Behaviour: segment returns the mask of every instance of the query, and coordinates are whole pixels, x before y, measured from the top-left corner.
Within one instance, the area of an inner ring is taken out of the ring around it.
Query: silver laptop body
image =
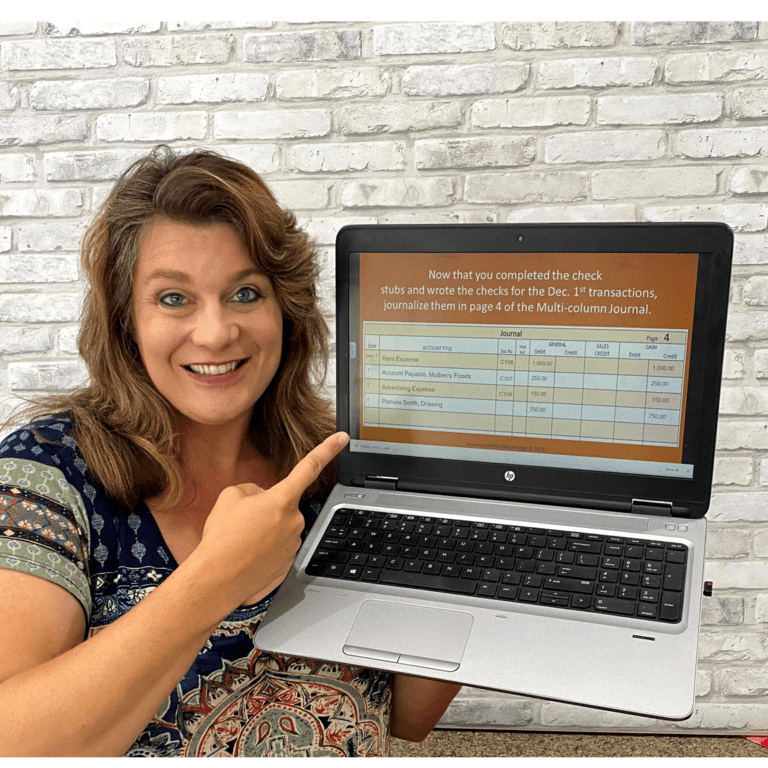
[[[353,438],[338,460],[338,480],[255,637],[262,649],[661,718],[683,719],[693,712],[705,556],[706,514],[710,496],[732,248],[732,232],[722,224],[369,226],[343,228],[337,239],[338,424]],[[616,383],[613,406],[606,386]]]

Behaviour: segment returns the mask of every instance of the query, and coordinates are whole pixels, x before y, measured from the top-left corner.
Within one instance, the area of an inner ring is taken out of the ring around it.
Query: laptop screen
[[[683,456],[683,437],[698,254],[432,254],[359,254],[359,317],[355,374],[357,436],[350,450],[583,469],[605,469],[642,474],[692,476],[693,456]]]
[[[575,250],[527,251],[522,245],[531,233],[523,231],[514,251],[424,250],[424,238],[415,237],[412,250],[355,250],[346,255],[349,360],[346,381],[350,453],[414,460],[445,460],[510,468],[533,468],[685,480],[693,480],[702,436],[699,422],[705,394],[702,385],[705,338],[695,345],[697,334],[708,335],[707,306],[711,297],[711,253],[689,250]]]

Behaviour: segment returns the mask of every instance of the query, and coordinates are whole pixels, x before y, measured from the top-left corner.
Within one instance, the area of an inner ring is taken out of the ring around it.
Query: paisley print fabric
[[[262,652],[254,646],[253,637],[274,595],[269,595],[257,604],[241,607],[221,622],[187,673],[126,754],[132,756],[381,756],[388,755],[391,678],[386,672]],[[93,481],[72,437],[72,421],[64,417],[46,419],[11,434],[0,444],[0,567],[43,577],[69,591],[83,607],[90,637],[123,615],[154,589],[177,567],[149,510],[142,503],[132,510],[121,506]],[[312,502],[302,509],[309,528],[320,506]]]

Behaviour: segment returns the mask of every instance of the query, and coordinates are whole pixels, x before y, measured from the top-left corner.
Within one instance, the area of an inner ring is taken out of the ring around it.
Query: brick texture
[[[0,418],[30,394],[78,387],[87,379],[76,346],[82,287],[77,254],[84,229],[120,171],[161,141],[180,149],[210,146],[255,168],[318,244],[324,270],[318,289],[329,312],[333,307],[333,245],[338,229],[352,223],[643,221],[725,221],[735,231],[735,252],[706,571],[715,584],[714,597],[704,599],[696,711],[687,722],[670,723],[465,688],[442,719],[445,726],[682,734],[768,733],[768,642],[768,108],[768,27],[765,22],[364,22],[0,21]]]

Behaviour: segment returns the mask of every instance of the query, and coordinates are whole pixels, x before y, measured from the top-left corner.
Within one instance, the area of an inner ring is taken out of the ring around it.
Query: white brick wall
[[[254,166],[300,219],[321,248],[323,303],[332,308],[332,248],[337,230],[347,223],[441,222],[722,220],[736,230],[735,261],[707,563],[716,593],[704,602],[697,705],[693,718],[676,724],[465,688],[442,721],[445,725],[551,730],[650,732],[680,734],[768,732],[768,237],[768,25],[756,22],[517,22],[330,23],[130,21],[126,22],[0,22],[0,418],[27,393],[80,385],[85,375],[75,345],[81,290],[76,251],[85,226],[118,172],[161,140],[180,148],[211,146]]]

